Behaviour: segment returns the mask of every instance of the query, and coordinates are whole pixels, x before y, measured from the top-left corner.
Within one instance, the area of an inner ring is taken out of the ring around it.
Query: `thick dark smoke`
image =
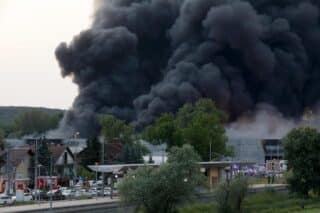
[[[244,1],[232,0],[102,0],[96,3],[97,8],[91,28],[80,33],[69,44],[61,43],[56,50],[56,56],[61,67],[63,77],[70,76],[79,87],[79,94],[64,120],[64,125],[70,126],[84,134],[91,134],[99,127],[94,116],[99,113],[110,113],[134,123],[139,127],[149,124],[162,112],[173,112],[186,102],[193,102],[202,97],[211,98],[223,109],[229,113],[232,120],[250,111],[254,111],[257,105],[263,103],[271,105],[287,117],[295,117],[301,115],[306,108],[312,108],[320,99],[320,32],[319,15],[320,3],[316,0],[250,0]]]

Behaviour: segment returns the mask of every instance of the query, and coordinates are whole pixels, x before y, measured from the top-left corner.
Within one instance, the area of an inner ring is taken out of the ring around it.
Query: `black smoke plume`
[[[320,3],[316,0],[251,0],[244,1],[236,0],[102,0],[95,3],[97,7],[92,26],[75,37],[69,44],[61,43],[56,50],[56,56],[61,68],[63,77],[70,76],[79,87],[79,94],[75,100],[72,108],[65,116],[64,125],[72,127],[83,134],[90,134],[98,129],[98,125],[95,116],[100,113],[108,113],[134,123],[139,127],[149,124],[160,114],[168,111],[173,112],[186,102],[193,102],[202,97],[212,98],[218,106],[228,112],[232,121],[245,113],[255,110],[256,106],[262,103],[271,105],[287,117],[296,117],[302,114],[305,108],[312,108],[320,99],[320,34],[319,13]]]

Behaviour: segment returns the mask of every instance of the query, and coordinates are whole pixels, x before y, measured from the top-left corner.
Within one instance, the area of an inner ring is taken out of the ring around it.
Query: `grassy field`
[[[267,192],[257,194],[248,196],[245,200],[244,205],[244,213],[320,213],[320,199],[311,199],[307,201],[302,201],[304,200],[294,197],[292,197],[285,193]],[[184,207],[180,209],[180,213],[213,213],[217,212],[214,203],[208,204],[196,204],[189,206]],[[305,204],[305,208],[303,209],[300,207],[303,202]]]

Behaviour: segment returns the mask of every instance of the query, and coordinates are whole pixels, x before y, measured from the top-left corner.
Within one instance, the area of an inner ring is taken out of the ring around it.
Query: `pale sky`
[[[40,106],[54,108],[69,108],[74,98],[77,94],[77,87],[72,83],[70,78],[63,79],[60,75],[60,71],[54,55],[54,51],[57,45],[62,41],[70,41],[74,35],[89,27],[92,16],[93,6],[92,0],[0,0],[0,106]]]

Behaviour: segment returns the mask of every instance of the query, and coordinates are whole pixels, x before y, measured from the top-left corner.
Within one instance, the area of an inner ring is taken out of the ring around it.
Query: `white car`
[[[13,200],[11,196],[2,195],[1,197],[0,195],[0,203],[1,205],[12,204],[15,202],[14,198]]]
[[[29,201],[33,200],[33,196],[29,193],[25,193],[24,196],[24,201]]]
[[[71,197],[73,194],[71,189],[63,189],[61,190],[63,195],[67,197]]]

